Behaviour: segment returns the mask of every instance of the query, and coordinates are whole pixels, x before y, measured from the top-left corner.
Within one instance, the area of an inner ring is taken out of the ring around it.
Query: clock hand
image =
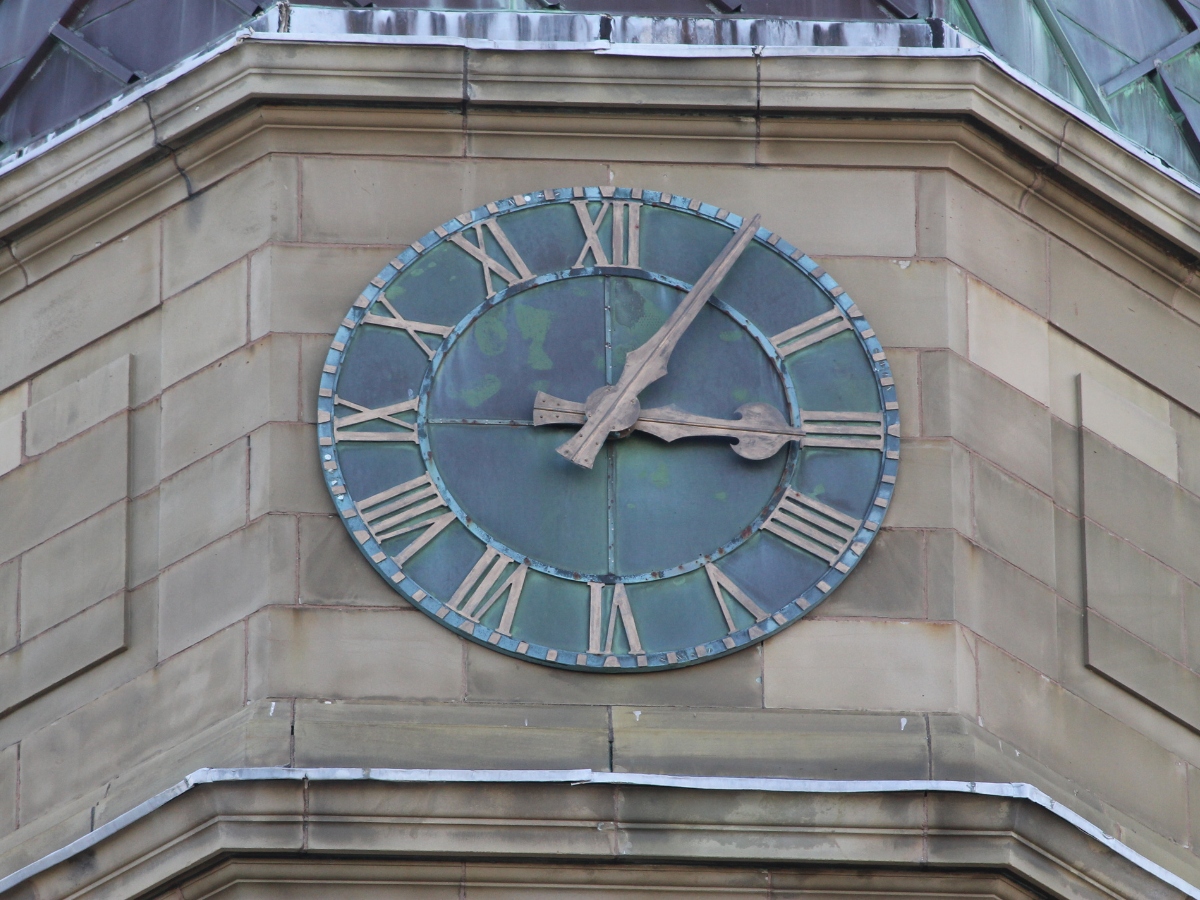
[[[757,232],[761,216],[755,215],[751,220],[745,221],[661,327],[642,345],[628,354],[621,376],[615,384],[595,390],[586,401],[586,423],[576,434],[557,449],[558,453],[578,465],[590,469],[609,432],[625,430],[637,421],[640,409],[638,395],[647,386],[665,375],[669,358],[678,341]]]
[[[631,429],[648,433],[668,442],[685,437],[709,436],[735,438],[731,448],[743,458],[759,460],[771,457],[790,441],[801,441],[805,435],[804,430],[789,426],[779,410],[766,403],[750,403],[737,408],[737,419],[721,419],[692,414],[672,406],[641,411]],[[586,404],[563,400],[539,391],[535,399],[533,426],[556,424],[577,424],[587,421]]]

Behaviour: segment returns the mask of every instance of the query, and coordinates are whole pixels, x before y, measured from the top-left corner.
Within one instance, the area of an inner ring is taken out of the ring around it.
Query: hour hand
[[[721,419],[692,414],[672,406],[641,411],[631,429],[648,433],[668,442],[687,437],[721,437],[733,439],[731,449],[743,458],[760,460],[774,456],[787,442],[802,439],[805,432],[789,425],[779,410],[766,403],[750,403],[736,409],[737,419]],[[557,424],[578,424],[586,421],[587,413],[585,404],[564,400],[539,391],[535,399],[533,422],[535,426]]]

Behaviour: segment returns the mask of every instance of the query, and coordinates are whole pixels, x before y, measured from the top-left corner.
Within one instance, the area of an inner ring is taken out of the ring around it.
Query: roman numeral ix
[[[334,403],[357,411],[350,415],[333,417],[333,438],[334,442],[349,441],[380,442],[417,442],[416,425],[395,417],[397,413],[415,411],[419,401],[415,399],[374,409],[363,406],[335,395]],[[343,430],[352,426],[368,422],[385,422],[392,425],[399,426],[400,430]]]

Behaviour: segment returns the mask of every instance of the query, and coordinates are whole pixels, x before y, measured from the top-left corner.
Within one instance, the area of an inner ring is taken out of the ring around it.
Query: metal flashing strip
[[[0,895],[61,862],[83,852],[168,803],[198,785],[250,781],[370,781],[425,784],[450,783],[592,784],[649,786],[690,790],[759,791],[805,794],[904,793],[919,792],[960,793],[1025,800],[1040,806],[1164,883],[1190,897],[1200,900],[1200,888],[1153,862],[1029,783],[998,783],[929,780],[841,781],[754,777],[692,776],[594,771],[590,769],[526,770],[251,767],[247,768],[203,768],[81,838],[0,879]]]
[[[0,158],[0,178],[181,77],[244,41],[432,46],[515,51],[566,51],[662,58],[698,58],[764,56],[832,56],[935,58],[979,58],[987,61],[1050,104],[1068,114],[1194,194],[1200,190],[1194,182],[1087,111],[1080,109],[1015,69],[990,50],[941,21],[944,47],[902,45],[900,28],[933,30],[925,21],[877,23],[787,22],[801,30],[786,34],[752,27],[761,20],[687,19],[693,34],[702,36],[700,42],[690,43],[675,39],[674,28],[655,29],[644,23],[683,22],[683,17],[610,16],[532,12],[440,12],[417,21],[419,34],[402,34],[398,10],[373,9],[335,10],[279,2],[210,48],[186,58],[151,80],[140,82],[66,128],[33,141]],[[837,28],[845,43],[832,46],[816,42],[817,31]],[[550,40],[538,40],[537,29],[527,26],[545,16]],[[460,32],[490,35],[482,37],[445,33],[457,21]],[[719,35],[713,29],[719,24],[729,24],[735,31]],[[756,36],[769,39],[763,43],[747,43]]]

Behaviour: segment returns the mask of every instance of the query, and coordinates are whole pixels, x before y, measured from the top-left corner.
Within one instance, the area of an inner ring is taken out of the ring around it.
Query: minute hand
[[[649,340],[628,355],[620,378],[616,384],[596,390],[586,401],[587,422],[575,435],[557,449],[558,453],[575,464],[590,469],[608,434],[628,428],[638,420],[640,409],[638,396],[643,389],[666,374],[668,360],[677,343],[757,232],[761,216],[756,215],[741,225],[730,241],[704,272],[667,320]]]

